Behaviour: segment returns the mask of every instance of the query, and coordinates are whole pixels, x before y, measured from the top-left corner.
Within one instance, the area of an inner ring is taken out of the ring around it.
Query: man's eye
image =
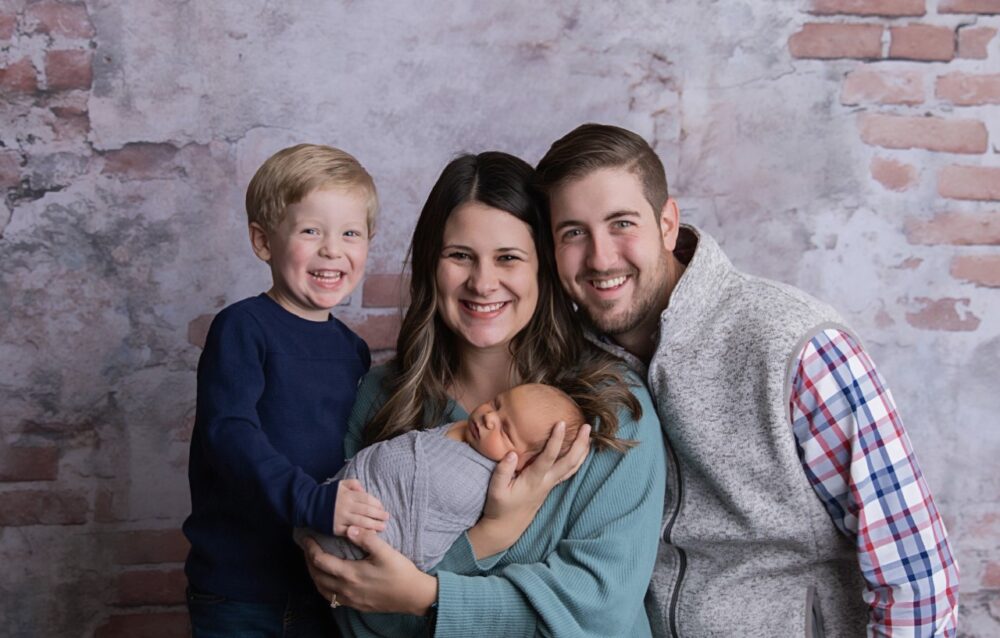
[[[580,236],[584,234],[584,230],[577,228],[573,228],[575,229],[570,229],[563,233],[562,238],[565,240],[573,239]]]
[[[631,227],[635,225],[634,223],[628,220],[618,220],[612,223],[612,227],[619,229],[623,229]]]

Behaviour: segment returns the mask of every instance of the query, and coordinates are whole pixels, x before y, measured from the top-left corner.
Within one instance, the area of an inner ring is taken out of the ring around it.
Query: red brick
[[[84,495],[78,492],[31,490],[0,492],[0,527],[10,527],[34,525],[59,525],[82,524],[87,522],[88,502]]]
[[[203,314],[190,321],[188,325],[188,339],[189,343],[203,349],[211,323],[215,316],[214,314]],[[109,172],[106,167],[104,172]]]
[[[841,104],[852,105],[864,102],[873,102],[883,104],[896,104],[915,105],[924,102],[923,74],[917,71],[903,71],[895,72],[861,68],[849,73],[845,78],[841,95]]]
[[[45,52],[45,68],[48,90],[57,90],[89,89],[92,82],[92,53],[87,50],[55,50]]]
[[[983,588],[992,589],[1000,589],[1000,562],[988,562],[985,567],[981,583]]]
[[[886,158],[874,157],[871,164],[871,171],[872,177],[886,188],[895,191],[904,191],[910,188],[917,182],[918,174],[914,166]]]
[[[984,201],[989,200],[995,200],[1000,201],[1000,167],[990,167],[954,165],[945,167],[939,172],[938,183],[938,191],[941,196],[949,198]]]
[[[385,315],[371,315],[362,321],[348,322],[351,329],[364,339],[372,350],[395,349],[401,320],[398,313]]]
[[[185,612],[121,614],[110,616],[106,622],[98,627],[94,635],[95,638],[189,638],[191,634],[189,615]]]
[[[979,214],[959,213],[946,213],[940,214],[929,220],[912,218],[906,221],[905,230],[909,243],[935,245],[941,244],[962,245],[1000,245],[1000,211],[992,213]]]
[[[183,604],[185,600],[185,589],[187,582],[183,569],[177,569],[168,571],[150,570],[125,571],[119,574],[117,603],[124,606],[166,605]]]
[[[1000,255],[961,255],[953,258],[950,271],[953,277],[966,280],[980,286],[996,288],[1000,287]]]
[[[89,113],[85,110],[81,111],[73,107],[67,107],[58,106],[54,107],[50,107],[50,111],[57,117],[52,121],[51,125],[57,139],[78,139],[85,138],[90,129]]]
[[[916,328],[926,330],[961,331],[973,331],[977,329],[981,322],[978,317],[966,309],[960,315],[958,307],[967,308],[971,301],[967,298],[958,299],[952,298],[933,299],[925,298],[917,298],[916,302],[922,306],[918,311],[906,313],[907,322]]]
[[[958,105],[1000,104],[1000,74],[982,75],[976,75],[957,72],[939,77],[936,82],[935,93],[938,98]]]
[[[986,14],[1000,14],[1000,0],[941,0],[938,9],[938,13],[963,13]]]
[[[933,151],[971,154],[976,153],[984,153],[988,147],[988,135],[986,127],[981,121],[966,119],[946,119],[937,117],[901,116],[874,114],[863,114],[859,119],[859,126],[862,139],[866,144],[895,149],[921,148]]]
[[[894,59],[904,59],[926,61],[949,61],[955,57],[955,38],[953,29],[948,27],[919,24],[908,25],[890,28],[891,38],[888,57]]]
[[[840,58],[872,59],[881,57],[882,46],[881,41],[883,27],[879,25],[860,24],[807,23],[796,33],[789,37],[788,44],[791,55],[797,58],[831,59]]]
[[[119,175],[135,179],[143,179],[154,178],[174,170],[173,160],[179,150],[174,146],[167,143],[140,143],[129,143],[120,149],[109,151],[104,154],[105,163],[101,173]],[[203,315],[196,320],[204,319]]]
[[[21,171],[19,154],[13,151],[4,151],[0,153],[0,188],[4,188],[16,186],[20,183],[20,175]]]
[[[363,306],[373,308],[398,308],[401,304],[405,306],[409,303],[409,278],[398,275],[380,274],[373,274],[366,276],[363,289]]]
[[[167,530],[143,530],[120,532],[114,533],[111,538],[115,551],[116,563],[124,565],[155,564],[177,562],[184,562],[189,549],[189,543],[180,529],[169,529]]]
[[[0,93],[14,93],[29,94],[34,92],[38,89],[36,71],[30,59],[25,57],[4,67],[0,67]]]
[[[13,36],[16,30],[17,16],[12,14],[0,13],[0,40],[10,40]]]
[[[846,14],[873,16],[921,16],[926,14],[925,0],[813,0],[811,13],[821,15]]]
[[[72,38],[90,38],[94,36],[94,29],[84,5],[55,2],[41,2],[27,6],[25,13],[26,21],[30,32],[64,36]]]
[[[998,29],[990,27],[967,27],[960,28],[958,33],[959,37],[957,57],[961,58],[976,59],[986,59],[988,56],[988,46],[990,42],[997,33]]]
[[[59,452],[56,447],[4,447],[0,452],[0,481],[50,481],[57,479]]]

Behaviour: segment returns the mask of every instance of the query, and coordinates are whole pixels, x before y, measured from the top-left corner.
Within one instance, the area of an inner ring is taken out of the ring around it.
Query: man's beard
[[[578,304],[585,317],[598,332],[614,337],[634,330],[647,320],[650,314],[654,312],[659,300],[660,289],[654,285],[641,288],[637,286],[629,307],[622,312],[615,314],[604,312],[596,315],[587,305]],[[613,301],[596,303],[598,310],[612,310],[617,304]]]

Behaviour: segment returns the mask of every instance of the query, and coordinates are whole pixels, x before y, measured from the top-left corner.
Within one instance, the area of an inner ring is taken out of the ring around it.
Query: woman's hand
[[[378,532],[385,530],[385,522],[389,517],[380,501],[376,498],[366,493],[358,479],[346,479],[339,482],[334,510],[333,527],[333,534],[339,536],[346,536],[348,528],[353,525],[361,528]]]
[[[582,425],[570,449],[562,458],[557,458],[565,435],[565,424],[559,421],[553,430],[543,451],[515,477],[517,457],[512,451],[497,465],[492,476],[482,517],[476,525],[468,531],[469,539],[476,557],[480,559],[507,549],[524,533],[553,487],[574,475],[586,459],[590,446],[589,436],[591,429],[589,425]]]
[[[369,555],[363,560],[345,560],[326,553],[312,538],[305,538],[306,564],[318,591],[329,601],[336,595],[336,602],[363,612],[405,613],[420,616],[425,615],[437,598],[438,582],[436,578],[420,571],[410,560],[386,543],[373,532],[351,526],[346,536]]]

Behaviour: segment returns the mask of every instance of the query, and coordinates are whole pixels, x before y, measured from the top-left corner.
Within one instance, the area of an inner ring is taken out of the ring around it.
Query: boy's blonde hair
[[[298,203],[313,190],[324,188],[360,189],[366,193],[367,225],[370,237],[374,234],[378,200],[376,188],[373,179],[356,158],[344,151],[328,146],[312,144],[299,144],[279,151],[266,160],[259,168],[250,182],[246,195],[246,209],[249,222],[258,224],[267,232],[273,231],[281,222],[288,206]]]

